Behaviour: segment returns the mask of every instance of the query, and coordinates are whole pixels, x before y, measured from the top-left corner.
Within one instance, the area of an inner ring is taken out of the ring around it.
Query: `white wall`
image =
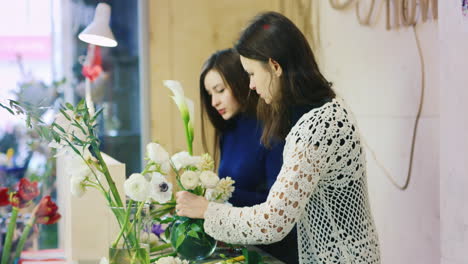
[[[468,195],[466,191],[468,187],[468,119],[466,115],[468,107],[468,17],[463,18],[460,11],[460,1],[453,0],[449,1],[439,1],[440,59],[440,101],[441,109],[440,132],[441,159],[440,178],[441,239],[441,264],[468,264]]]
[[[319,54],[322,69],[326,77],[334,83],[334,87],[350,106],[357,118],[364,139],[375,152],[378,159],[388,170],[398,183],[403,184],[407,174],[413,128],[418,107],[421,88],[421,67],[413,28],[402,28],[398,30],[386,31],[383,11],[378,22],[372,27],[360,26],[357,21],[354,8],[344,11],[333,10],[327,1],[322,1],[320,8],[321,25],[320,23],[321,47]],[[417,134],[411,183],[406,191],[401,191],[393,186],[367,149],[369,188],[372,208],[380,238],[383,264],[439,263],[440,253],[439,228],[439,60],[438,26],[437,21],[416,25],[416,32],[420,39],[424,59],[425,77],[425,92],[424,105]]]

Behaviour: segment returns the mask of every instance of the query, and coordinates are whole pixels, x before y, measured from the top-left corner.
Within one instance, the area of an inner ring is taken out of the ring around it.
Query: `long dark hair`
[[[207,115],[215,130],[214,147],[212,154],[216,161],[218,159],[219,139],[220,135],[232,126],[232,120],[224,120],[214,107],[211,104],[211,95],[208,94],[204,83],[207,73],[212,70],[217,71],[221,76],[225,84],[231,90],[234,97],[241,107],[240,111],[248,115],[255,117],[256,109],[256,105],[258,101],[258,95],[249,89],[249,78],[247,74],[244,70],[241,64],[239,54],[233,49],[225,49],[216,52],[210,56],[204,64],[201,71],[199,80],[201,108],[202,143],[205,151],[208,151],[205,129],[205,115]]]
[[[300,30],[287,17],[275,12],[266,12],[258,15],[254,18],[242,33],[235,47],[239,54],[247,58],[264,62],[266,67],[269,59],[276,61],[282,68],[282,74],[280,78],[280,90],[274,93],[271,105],[267,105],[263,100],[258,101],[257,114],[259,120],[263,121],[264,127],[262,137],[263,145],[269,146],[271,139],[284,139],[292,126],[292,111],[295,106],[301,106],[318,105],[326,99],[334,98],[335,94],[330,84],[320,72],[313,53],[306,39]]]

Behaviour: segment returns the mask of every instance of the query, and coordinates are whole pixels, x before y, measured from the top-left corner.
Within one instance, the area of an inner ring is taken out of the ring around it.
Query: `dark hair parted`
[[[287,17],[275,12],[266,12],[256,16],[244,30],[235,46],[238,53],[244,57],[263,62],[266,67],[270,58],[275,61],[282,67],[282,74],[280,78],[280,87],[278,91],[274,91],[271,105],[267,105],[262,99],[258,102],[257,115],[264,125],[262,141],[267,147],[272,139],[284,139],[292,126],[292,112],[295,106],[318,106],[326,99],[331,99],[336,96],[330,84],[320,72],[313,53],[304,35]]]
[[[258,100],[258,95],[249,89],[249,77],[242,67],[239,54],[233,49],[226,49],[215,52],[207,59],[202,68],[199,79],[201,107],[202,137],[203,148],[207,151],[207,143],[205,129],[205,113],[215,128],[214,149],[212,154],[217,160],[217,152],[219,148],[219,138],[222,133],[232,125],[232,120],[224,120],[211,103],[211,97],[208,93],[205,86],[205,77],[209,71],[214,70],[220,74],[227,88],[231,90],[234,97],[241,107],[240,111],[248,115],[255,117],[256,107]]]

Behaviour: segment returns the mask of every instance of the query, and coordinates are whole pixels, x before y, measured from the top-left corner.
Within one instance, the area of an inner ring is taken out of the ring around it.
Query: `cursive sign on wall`
[[[401,26],[411,26],[421,22],[426,22],[431,16],[434,21],[438,18],[438,0],[381,0],[379,3],[385,5],[386,26],[387,30],[395,29]],[[370,26],[372,25],[371,19],[376,16],[375,14],[379,12],[380,8],[376,8],[376,0],[370,0],[366,1],[368,4],[364,7],[361,0],[328,0],[333,9],[342,10],[350,8],[355,5],[356,16],[358,21],[361,25]]]

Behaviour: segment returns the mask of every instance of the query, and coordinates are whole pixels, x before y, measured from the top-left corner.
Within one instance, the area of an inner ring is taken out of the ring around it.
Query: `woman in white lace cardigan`
[[[379,242],[368,199],[365,158],[355,120],[340,100],[336,98],[330,84],[320,73],[309,44],[301,32],[289,19],[278,13],[268,12],[256,16],[242,34],[235,47],[241,56],[242,65],[250,77],[250,88],[256,91],[262,99],[257,109],[259,118],[263,121],[264,129],[262,140],[266,145],[274,138],[287,138],[283,154],[284,163],[277,179],[270,191],[266,202],[255,206],[238,208],[229,205],[209,202],[204,198],[187,192],[177,192],[177,213],[182,216],[205,219],[204,230],[216,239],[230,243],[251,244],[266,244],[281,240],[297,224],[300,263],[380,263]],[[291,124],[295,113],[302,112],[306,111],[295,124]]]

